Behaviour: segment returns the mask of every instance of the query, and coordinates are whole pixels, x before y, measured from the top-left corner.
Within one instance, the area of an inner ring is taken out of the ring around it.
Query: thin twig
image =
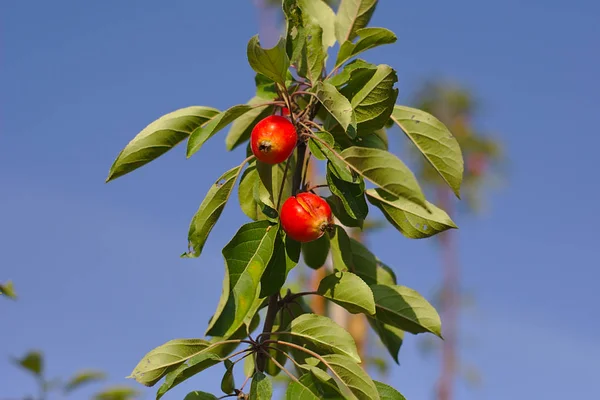
[[[318,99],[317,95],[314,93],[306,91],[300,90],[298,90],[291,94],[291,98],[293,98],[300,95],[309,95],[314,97]]]
[[[324,130],[323,129],[323,127],[317,123],[311,120],[305,120],[305,122],[311,125],[320,131]]]
[[[298,379],[282,365],[272,356],[266,351],[265,350],[261,348],[260,351],[266,355],[268,357],[269,357],[272,362],[289,376],[293,381],[298,382]]]
[[[283,354],[299,368],[303,368],[301,366],[296,360],[283,350],[273,346],[266,346],[267,349],[271,349],[279,352]]]

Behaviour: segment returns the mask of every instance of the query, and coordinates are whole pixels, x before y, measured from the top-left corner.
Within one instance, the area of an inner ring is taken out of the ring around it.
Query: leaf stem
[[[260,351],[265,355],[279,368],[287,374],[293,381],[298,382],[298,379],[282,365],[272,356],[265,350],[261,348]]]
[[[309,95],[314,97],[317,98],[316,94],[308,91],[298,90],[291,94],[291,98],[293,98],[300,95]]]
[[[281,182],[280,186],[277,200],[276,211],[279,212],[279,207],[281,203],[281,198],[283,193],[283,189],[284,189],[288,171],[291,157],[289,157],[286,161],[282,182]]]

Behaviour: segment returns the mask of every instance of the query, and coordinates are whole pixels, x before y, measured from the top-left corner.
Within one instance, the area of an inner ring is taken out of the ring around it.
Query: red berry
[[[297,142],[297,133],[295,127],[288,119],[281,116],[274,115],[265,118],[256,124],[251,133],[251,145],[252,151],[256,158],[262,162],[269,164],[277,164],[283,162],[292,154]]]
[[[283,116],[289,116],[290,114],[290,110],[286,107],[282,107],[281,112]]]
[[[315,194],[306,192],[291,197],[286,200],[281,208],[280,219],[282,227],[288,236],[297,241],[302,242],[309,242],[319,238],[333,225],[333,220],[331,208],[325,200]]]

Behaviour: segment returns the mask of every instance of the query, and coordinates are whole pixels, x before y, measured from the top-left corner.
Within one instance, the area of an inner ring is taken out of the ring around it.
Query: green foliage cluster
[[[375,65],[357,57],[365,51],[397,41],[394,33],[385,28],[367,27],[378,1],[374,0],[342,0],[336,13],[323,0],[283,0],[286,33],[272,49],[262,48],[257,35],[248,42],[247,53],[249,64],[256,73],[256,95],[248,102],[223,111],[195,105],[168,113],[146,127],[121,151],[110,170],[107,182],[143,166],[187,139],[187,158],[200,151],[205,142],[230,125],[225,140],[227,151],[247,143],[253,126],[264,117],[288,108],[299,137],[295,154],[282,164],[268,165],[257,161],[247,146],[246,159],[217,178],[191,221],[188,237],[189,250],[181,256],[197,258],[237,184],[240,207],[252,221],[242,225],[223,250],[225,273],[221,298],[203,339],[174,339],[148,352],[134,369],[130,377],[149,387],[163,380],[156,396],[157,400],[175,386],[210,367],[222,363],[226,367],[221,387],[226,396],[254,399],[271,399],[272,378],[283,371],[291,380],[285,396],[293,400],[332,399],[404,399],[397,390],[372,379],[360,366],[361,359],[351,335],[329,318],[314,314],[302,299],[308,295],[323,296],[352,313],[364,313],[395,362],[405,333],[431,333],[441,338],[441,321],[434,307],[417,292],[399,283],[394,273],[365,246],[349,237],[344,227],[362,227],[371,205],[379,209],[394,228],[408,238],[425,238],[456,227],[445,211],[427,201],[415,176],[403,161],[388,151],[387,128],[397,125],[458,197],[463,176],[463,160],[458,143],[446,127],[430,113],[397,104],[397,73],[390,65]],[[317,189],[306,182],[307,161],[312,157],[325,163],[327,185],[321,185],[339,225],[316,241],[301,244],[286,236],[279,223],[280,203],[291,195]],[[287,276],[303,256],[306,265],[319,269],[330,253],[335,271],[323,279],[315,292],[293,293],[286,285]],[[233,381],[233,369],[243,359],[246,382],[239,386]],[[330,49],[337,42],[340,46],[331,70],[325,71]],[[188,394],[185,400],[216,399],[215,395],[197,391]],[[262,309],[266,309],[262,331],[255,335]],[[249,392],[244,389],[251,378]]]

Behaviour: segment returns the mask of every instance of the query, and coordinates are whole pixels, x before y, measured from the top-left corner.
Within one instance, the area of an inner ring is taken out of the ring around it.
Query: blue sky
[[[0,399],[33,392],[32,379],[3,361],[36,347],[45,351],[50,376],[64,376],[84,366],[108,370],[112,383],[135,383],[123,379],[146,351],[172,338],[201,336],[220,296],[223,265],[220,250],[237,229],[243,214],[232,200],[198,260],[181,260],[189,221],[213,180],[240,161],[243,150],[227,154],[220,134],[188,161],[182,147],[132,174],[105,185],[104,180],[115,155],[143,126],[165,113],[189,105],[209,105],[222,109],[248,100],[253,94],[253,74],[245,58],[246,41],[258,31],[258,13],[251,1],[60,1],[1,2],[0,9],[1,49],[0,174],[0,280],[13,279],[21,297],[18,302],[1,302],[0,359]],[[477,126],[500,137],[511,162],[505,186],[488,197],[488,210],[482,217],[458,217],[464,287],[476,296],[477,309],[464,316],[464,358],[479,368],[484,380],[482,388],[472,390],[459,383],[458,399],[543,398],[547,400],[591,396],[600,392],[597,370],[600,324],[592,310],[600,306],[596,228],[600,222],[595,208],[600,202],[596,163],[599,141],[600,46],[599,4],[593,1],[523,1],[485,2],[467,0],[455,2],[381,2],[371,24],[395,30],[399,38],[397,44],[369,52],[369,61],[389,64],[399,71],[400,102],[406,102],[422,80],[435,75],[450,78],[473,90],[482,103]],[[439,278],[438,252],[434,240],[410,241],[391,229],[369,237],[376,255],[395,268],[402,283],[430,296]],[[388,379],[411,400],[430,399],[439,363],[420,354],[414,337],[409,337],[401,352],[401,366],[393,369]],[[217,392],[222,368],[217,366],[173,391],[166,399],[178,399],[194,388]],[[399,150],[406,142],[394,140]]]

